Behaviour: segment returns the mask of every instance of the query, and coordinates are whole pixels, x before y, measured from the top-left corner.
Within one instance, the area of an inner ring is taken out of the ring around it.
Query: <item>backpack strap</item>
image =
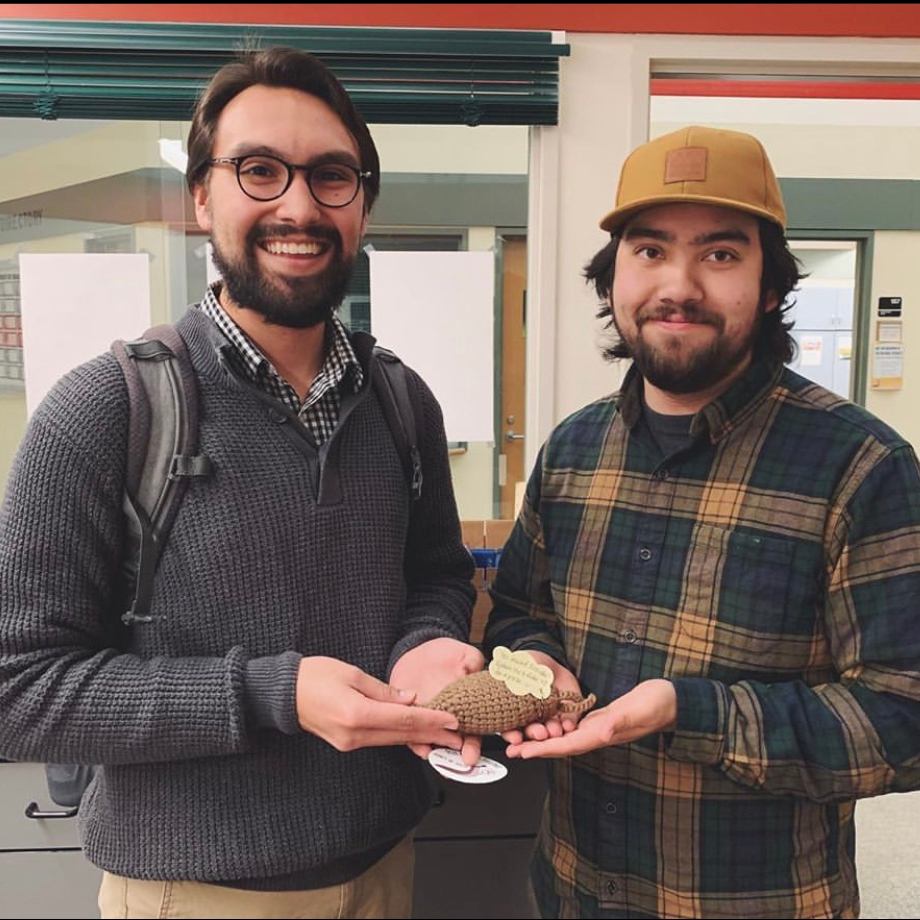
[[[198,401],[197,378],[183,339],[171,325],[163,325],[150,328],[140,339],[130,341],[116,340],[111,347],[123,368],[129,396],[129,426],[125,489],[123,503],[127,524],[127,547],[122,559],[122,570],[130,605],[121,618],[126,624],[153,621],[150,610],[155,572],[165,541],[191,477],[206,476],[211,473],[211,460],[198,452]]]
[[[413,503],[421,496],[423,479],[420,450],[422,410],[419,396],[415,388],[409,386],[405,365],[395,353],[381,346],[375,345],[373,351],[377,360],[373,362],[373,381],[404,466]]]
[[[198,382],[184,342],[173,326],[164,325],[151,328],[139,339],[128,342],[117,340],[110,345],[123,370],[129,395],[129,424],[123,508],[126,516],[127,541],[121,564],[124,596],[131,601],[121,618],[125,624],[154,621],[150,611],[155,571],[170,528],[191,477],[209,475],[212,461],[198,452]],[[76,815],[82,796],[98,769],[93,765],[45,763],[46,778],[50,797],[56,804],[66,807],[68,811],[51,813],[52,817]]]

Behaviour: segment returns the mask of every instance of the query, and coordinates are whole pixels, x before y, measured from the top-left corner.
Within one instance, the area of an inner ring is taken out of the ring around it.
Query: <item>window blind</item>
[[[213,73],[241,47],[287,45],[312,52],[322,59],[345,85],[362,114],[370,123],[498,125],[554,125],[558,117],[559,60],[569,53],[569,45],[555,40],[552,32],[520,31],[297,27],[22,20],[0,19],[0,117],[188,120],[195,97]]]

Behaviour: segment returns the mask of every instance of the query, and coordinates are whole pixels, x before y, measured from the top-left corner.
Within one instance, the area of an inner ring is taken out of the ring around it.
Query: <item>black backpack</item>
[[[183,339],[171,324],[152,327],[140,338],[132,341],[115,340],[111,347],[125,373],[130,405],[126,481],[123,505],[126,516],[128,548],[121,565],[129,603],[121,617],[124,624],[149,622],[155,571],[180,504],[191,478],[210,475],[212,461],[198,450],[198,400],[197,377]],[[373,383],[402,461],[413,504],[420,497],[423,480],[419,447],[422,413],[416,388],[409,386],[404,364],[392,351],[376,345]],[[95,767],[83,764],[45,764],[50,799],[75,813],[82,795],[91,780]]]

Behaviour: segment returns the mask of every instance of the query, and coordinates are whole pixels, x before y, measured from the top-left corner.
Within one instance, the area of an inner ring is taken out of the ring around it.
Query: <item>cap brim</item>
[[[785,232],[785,222],[778,219],[777,215],[766,209],[743,204],[736,201],[703,195],[682,194],[671,196],[655,196],[633,202],[628,205],[609,212],[599,223],[600,229],[613,233],[638,212],[661,205],[680,203],[695,203],[730,208],[764,218],[776,224]]]

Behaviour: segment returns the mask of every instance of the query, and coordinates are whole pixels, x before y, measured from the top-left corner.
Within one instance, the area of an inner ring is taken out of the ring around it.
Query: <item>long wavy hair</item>
[[[789,249],[788,242],[781,228],[771,221],[759,217],[760,235],[763,254],[763,270],[761,278],[761,305],[772,292],[780,303],[776,309],[763,313],[759,336],[754,347],[754,359],[769,356],[787,364],[795,358],[797,345],[790,331],[795,322],[786,316],[796,301],[791,295],[806,274],[801,271],[801,264]],[[614,277],[616,253],[621,239],[619,233],[612,233],[610,241],[588,262],[583,271],[586,282],[593,285],[602,303],[596,316],[607,321],[604,328],[612,331],[612,340],[601,349],[605,360],[612,361],[632,357],[628,347],[616,331],[610,299]]]

